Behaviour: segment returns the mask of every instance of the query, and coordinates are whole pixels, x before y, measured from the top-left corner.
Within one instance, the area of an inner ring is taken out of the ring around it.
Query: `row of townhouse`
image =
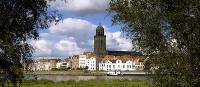
[[[35,71],[48,70],[52,70],[50,69],[56,68],[56,65],[59,60],[60,62],[60,59],[59,58],[49,57],[44,57],[36,59],[32,67],[32,70]]]
[[[32,70],[35,71],[44,71],[42,70],[48,71],[53,69],[54,68],[59,68],[65,65],[66,64],[67,66],[66,62],[65,62],[61,60],[63,58],[59,57],[37,57],[32,65]]]
[[[108,71],[118,70],[123,71],[127,70],[130,71],[134,70],[133,66],[131,65],[133,65],[132,61],[128,60],[127,61],[121,60],[108,60],[104,61],[101,61],[101,63],[99,63],[99,70]]]
[[[43,70],[47,71],[51,70],[55,68],[59,69],[64,68],[70,68],[75,69],[79,68],[79,55],[75,55],[67,58],[57,57],[38,57],[34,58],[35,60],[31,67],[32,67],[32,70],[35,71],[41,71]],[[65,60],[62,60],[63,59]]]
[[[113,71],[117,70],[122,71],[127,71],[142,70],[144,69],[143,58],[142,58],[138,56],[129,56],[127,55],[123,56],[119,56],[107,55],[99,61],[97,61],[97,59],[94,53],[92,52],[84,52],[83,54],[79,55],[75,55],[65,59],[63,58],[52,57],[48,57],[36,58],[38,59],[34,62],[32,70],[36,71],[41,70],[51,70],[54,68],[60,69],[61,68],[68,68],[70,67],[72,69],[82,68],[86,68],[91,71],[97,70],[104,71]],[[60,60],[63,59],[65,60]]]
[[[117,70],[124,71],[132,71],[139,70],[143,70],[144,68],[143,61],[142,63],[141,58],[128,56],[119,56],[107,55],[99,64],[99,70],[108,71],[113,71]]]
[[[107,71],[116,71],[114,70],[127,71],[142,70],[144,69],[144,65],[142,61],[143,59],[137,56],[120,56],[106,55],[101,61],[97,62],[96,59],[95,55],[91,52],[92,53],[87,52],[89,53],[84,53],[80,55],[79,56],[79,68],[83,68],[87,66],[90,71],[96,70]]]

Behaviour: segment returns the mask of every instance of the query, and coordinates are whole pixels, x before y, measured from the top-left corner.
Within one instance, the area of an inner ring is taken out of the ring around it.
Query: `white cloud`
[[[62,55],[70,55],[79,54],[84,51],[82,48],[79,48],[75,40],[71,39],[70,40],[71,36],[69,39],[65,40],[61,40],[53,46],[56,48],[57,52],[61,53],[59,54]]]
[[[85,50],[83,49],[79,47],[78,47],[77,43],[74,39],[73,37],[69,37],[65,39],[60,38],[58,41],[54,41],[53,39],[59,39],[57,38],[53,38],[50,40],[47,39],[49,38],[41,37],[41,40],[34,41],[36,40],[31,41],[31,43],[35,49],[35,51],[34,55],[37,56],[60,56],[58,57],[63,56],[61,57],[66,56],[72,55],[79,54]],[[53,37],[52,33],[51,35],[50,32],[48,36],[51,36],[52,35]]]
[[[60,22],[59,24],[50,26],[48,32],[42,33],[40,33],[40,40],[34,41],[32,41],[33,46],[36,48],[35,56],[68,56],[76,54],[79,54],[85,51],[93,51],[93,39],[97,25],[85,20],[73,18],[67,18]],[[107,49],[110,50],[130,50],[132,47],[130,41],[121,36],[122,34],[120,31],[116,32],[109,32],[107,27],[105,26],[104,26],[107,38]]]
[[[66,19],[65,19],[57,25],[53,25],[49,28],[50,32],[51,33],[55,34],[60,35],[72,36],[76,38],[80,38],[82,40],[80,41],[87,39],[88,39],[92,36],[88,36],[92,34],[89,33],[93,33],[95,31],[96,25],[93,24],[85,20],[78,19],[72,18],[68,18]]]
[[[93,14],[105,12],[106,8],[107,8],[110,1],[111,0],[57,0],[54,2],[50,2],[49,4],[54,8],[61,11],[69,11],[79,15],[82,15]]]
[[[48,40],[40,39],[42,40],[33,41],[35,40],[31,41],[31,43],[35,49],[35,53],[37,57],[38,54],[40,56],[51,55],[52,53],[52,49],[50,47],[52,46],[51,41],[46,41]]]
[[[125,51],[133,49],[132,48],[131,40],[127,39],[123,37],[122,38],[122,33],[119,31],[113,33],[109,32],[106,32],[107,38],[106,39],[107,45],[107,49],[110,50],[114,50]]]

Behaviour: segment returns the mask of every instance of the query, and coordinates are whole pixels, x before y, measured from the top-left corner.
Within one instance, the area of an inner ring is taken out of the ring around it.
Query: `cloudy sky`
[[[68,0],[68,3],[63,0],[57,0],[54,2],[48,2],[51,6],[50,10],[51,9],[55,9],[59,11],[63,18],[57,25],[53,24],[47,30],[43,30],[39,31],[40,33],[40,39],[36,41],[35,40],[31,41],[31,43],[34,47],[36,49],[34,53],[34,56],[50,56],[65,57],[77,54],[80,54],[85,51],[93,51],[93,38],[95,34],[95,30],[98,25],[101,24],[105,29],[106,38],[107,42],[107,50],[122,50],[124,51],[133,49],[130,40],[126,39],[123,34],[120,30],[120,25],[112,25],[111,18],[105,10],[108,6],[109,0]]]

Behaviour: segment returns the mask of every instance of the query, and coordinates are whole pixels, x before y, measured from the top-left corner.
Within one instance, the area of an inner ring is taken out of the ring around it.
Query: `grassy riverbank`
[[[25,74],[33,74],[48,75],[61,75],[76,76],[105,76],[106,74],[101,72],[95,71],[96,72],[92,72],[86,71],[88,72],[81,70],[73,70],[69,71],[41,71],[29,72]]]
[[[81,81],[67,81],[55,82],[48,80],[24,80],[22,84],[22,87],[149,87],[148,83],[146,81],[142,80],[131,80],[133,81],[127,80],[99,80],[101,81],[97,80],[93,80]]]

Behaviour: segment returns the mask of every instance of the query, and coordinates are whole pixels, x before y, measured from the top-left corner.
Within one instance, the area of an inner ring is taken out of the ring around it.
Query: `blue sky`
[[[110,50],[124,50],[124,51],[133,49],[132,48],[131,41],[125,38],[122,34],[120,30],[121,26],[119,25],[112,25],[111,17],[105,10],[108,6],[109,0],[66,0],[69,2],[66,2],[62,0],[57,0],[54,2],[49,2],[47,3],[51,6],[50,9],[54,9],[59,11],[63,18],[60,22],[56,25],[52,23],[49,28],[49,29],[40,31],[40,39],[38,40],[32,40],[31,43],[34,47],[35,49],[34,56],[47,56],[68,57],[68,56],[80,54],[86,51],[93,51],[93,37],[95,34],[95,28],[100,24],[104,27],[106,36],[107,45],[107,49]]]

